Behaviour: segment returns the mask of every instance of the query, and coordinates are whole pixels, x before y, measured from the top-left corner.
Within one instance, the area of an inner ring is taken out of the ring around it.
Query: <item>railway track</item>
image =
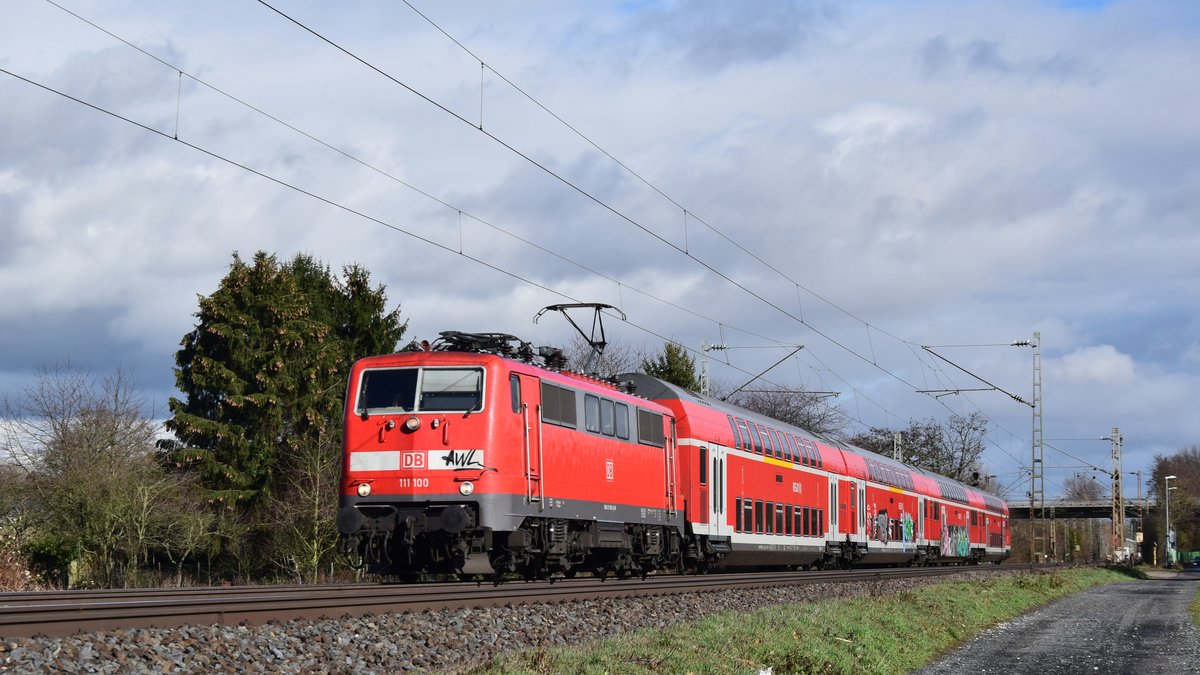
[[[185,625],[263,623],[296,619],[314,619],[436,609],[531,604],[577,600],[689,593],[698,591],[892,579],[971,572],[986,573],[1027,567],[1014,565],[992,566],[873,569],[847,571],[717,574],[702,576],[653,576],[646,579],[600,581],[593,578],[539,582],[514,582],[495,585],[463,582],[403,585],[367,584],[297,586],[213,587],[164,590],[158,589],[67,591],[0,593],[0,638],[71,635],[86,632],[141,628],[171,628]]]

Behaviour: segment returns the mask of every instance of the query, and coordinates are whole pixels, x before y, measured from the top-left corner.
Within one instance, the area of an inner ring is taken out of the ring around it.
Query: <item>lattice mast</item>
[[[1122,461],[1121,457],[1123,440],[1119,428],[1114,426],[1111,433],[1113,468],[1112,481],[1112,546],[1114,561],[1116,561],[1118,551],[1124,547],[1125,540],[1124,523],[1124,507],[1122,477]]]

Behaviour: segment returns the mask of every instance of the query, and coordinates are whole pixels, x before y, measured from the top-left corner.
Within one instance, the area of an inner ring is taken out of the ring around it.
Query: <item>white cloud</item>
[[[1060,379],[1067,385],[1081,384],[1110,385],[1128,384],[1136,379],[1134,360],[1128,355],[1119,353],[1111,344],[1079,348],[1059,358],[1051,371],[1051,375]]]

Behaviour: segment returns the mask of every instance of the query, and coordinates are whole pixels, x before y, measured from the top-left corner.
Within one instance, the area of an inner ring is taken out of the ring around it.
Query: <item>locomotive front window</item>
[[[420,411],[437,411],[460,412],[478,411],[482,409],[483,395],[483,370],[476,368],[440,368],[436,369],[424,368],[422,372],[420,391]]]
[[[369,370],[363,373],[358,400],[358,413],[403,412],[415,411],[417,384],[419,369],[413,368]]]
[[[363,374],[358,399],[357,412],[368,414],[410,412],[468,412],[481,410],[483,401],[483,371],[477,368],[396,368],[367,370]]]

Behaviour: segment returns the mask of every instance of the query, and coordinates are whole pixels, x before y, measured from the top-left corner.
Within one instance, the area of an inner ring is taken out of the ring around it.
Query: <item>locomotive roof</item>
[[[885,466],[911,472],[941,484],[944,493],[949,487],[976,493],[991,507],[998,508],[1004,501],[996,496],[956,480],[866,449],[836,440],[829,437],[749,410],[675,385],[643,373],[630,373],[616,376],[621,381],[629,381],[635,386],[637,394],[655,400],[678,400],[704,406],[722,413],[752,420],[764,424],[788,427],[843,452],[855,454]]]

